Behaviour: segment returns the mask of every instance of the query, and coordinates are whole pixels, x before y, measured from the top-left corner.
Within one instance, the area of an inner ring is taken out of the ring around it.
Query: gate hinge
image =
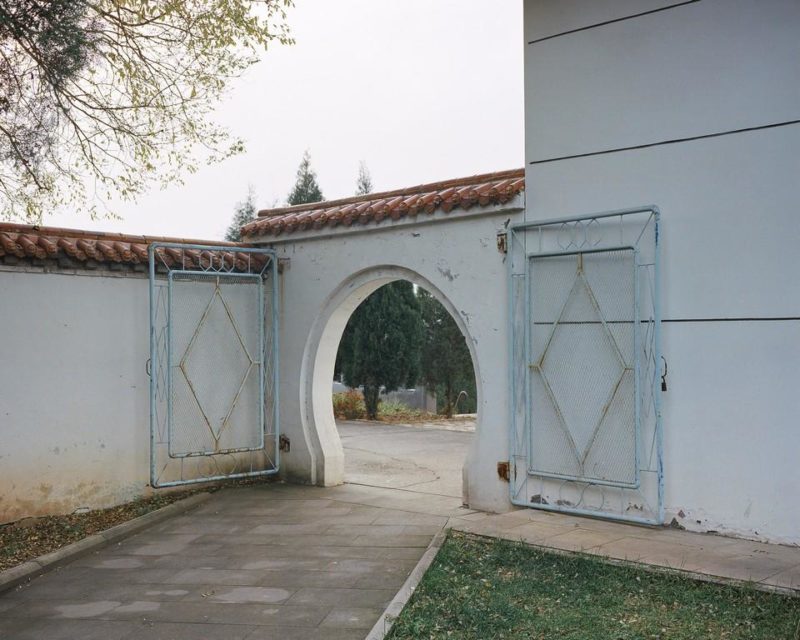
[[[290,258],[286,257],[279,257],[277,266],[278,270],[278,273],[283,273],[285,269],[288,269],[290,262]]]
[[[507,244],[507,232],[505,229],[497,232],[496,238],[497,248],[500,253],[506,254],[508,249]]]
[[[279,437],[279,450],[282,452],[290,452],[290,441],[289,437],[282,433]]]

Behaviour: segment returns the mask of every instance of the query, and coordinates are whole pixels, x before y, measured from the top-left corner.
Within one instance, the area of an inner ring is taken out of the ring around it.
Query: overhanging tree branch
[[[91,216],[96,209],[86,185],[102,183],[109,197],[133,197],[155,182],[178,180],[202,161],[216,162],[242,150],[242,143],[210,120],[211,111],[230,81],[256,62],[255,52],[273,43],[292,43],[285,23],[290,0],[8,0],[0,5],[0,161],[2,217],[38,220],[46,208],[61,205],[85,207]]]

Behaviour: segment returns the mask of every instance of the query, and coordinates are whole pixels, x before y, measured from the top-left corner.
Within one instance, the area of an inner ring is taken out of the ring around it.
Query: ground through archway
[[[398,279],[381,285],[360,301],[347,318],[337,350],[331,387],[336,428],[343,449],[345,482],[461,498],[466,503],[468,496],[463,469],[477,423],[477,387],[472,357],[466,338],[450,311],[434,295],[408,279]]]

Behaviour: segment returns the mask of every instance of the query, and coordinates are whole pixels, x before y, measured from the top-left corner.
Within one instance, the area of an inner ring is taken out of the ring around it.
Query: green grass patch
[[[673,574],[651,572],[627,565],[620,566],[582,555],[559,555],[519,543],[488,539],[452,532],[389,635],[390,639],[444,639],[629,640],[800,640],[800,598],[761,592],[746,586],[731,586],[708,583]]]

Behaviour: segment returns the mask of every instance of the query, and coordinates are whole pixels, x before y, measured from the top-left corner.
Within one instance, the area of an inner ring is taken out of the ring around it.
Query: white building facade
[[[661,348],[668,367],[667,391],[662,394],[664,517],[690,529],[709,530],[788,543],[800,543],[800,319],[800,268],[795,258],[800,231],[797,203],[800,190],[800,4],[795,0],[702,0],[690,2],[603,0],[525,0],[526,221],[535,221],[655,204],[661,212],[660,259]]]

